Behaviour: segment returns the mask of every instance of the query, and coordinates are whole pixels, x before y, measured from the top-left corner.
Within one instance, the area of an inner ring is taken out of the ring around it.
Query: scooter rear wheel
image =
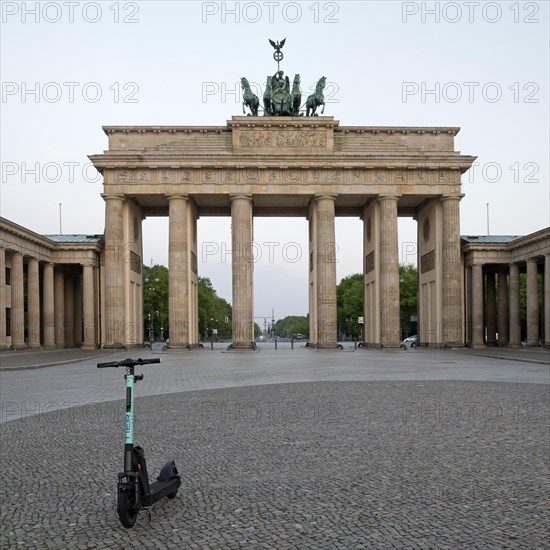
[[[131,486],[123,488],[119,488],[118,494],[117,511],[121,524],[126,528],[132,528],[136,521],[138,514],[138,510],[135,499],[135,492]]]

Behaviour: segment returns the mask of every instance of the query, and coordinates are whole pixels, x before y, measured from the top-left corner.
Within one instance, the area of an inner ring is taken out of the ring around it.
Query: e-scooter
[[[118,367],[125,367],[126,393],[125,422],[124,471],[118,474],[117,495],[117,512],[122,525],[127,528],[131,528],[135,524],[139,511],[153,504],[166,496],[170,499],[174,499],[181,484],[181,479],[176,468],[174,459],[167,461],[162,468],[156,481],[150,484],[144,454],[144,449],[139,446],[134,446],[134,384],[138,381],[143,380],[143,374],[134,375],[134,367],[140,365],[160,363],[160,358],[144,359],[127,359],[120,361],[97,363],[97,368]]]

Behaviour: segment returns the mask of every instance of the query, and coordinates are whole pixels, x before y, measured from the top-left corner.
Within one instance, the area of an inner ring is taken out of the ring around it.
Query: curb
[[[95,355],[83,358],[77,358],[69,360],[58,361],[46,363],[42,363],[31,365],[27,365],[8,367],[0,367],[0,372],[16,371],[23,370],[27,370],[44,368],[63,365],[73,363],[85,361],[90,359],[94,359],[107,356],[112,355],[112,352]]]

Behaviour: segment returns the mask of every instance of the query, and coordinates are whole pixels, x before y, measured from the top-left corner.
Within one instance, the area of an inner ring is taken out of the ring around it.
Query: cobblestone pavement
[[[549,397],[547,384],[485,381],[390,380],[378,381],[331,381],[278,383],[143,396],[149,378],[137,386],[136,443],[144,445],[150,473],[154,477],[166,459],[174,458],[184,480],[176,498],[153,505],[151,523],[143,512],[132,530],[121,528],[116,516],[116,475],[122,466],[122,400],[66,408],[15,419],[1,424],[1,548],[271,548],[282,549],[439,548],[549,548]],[[114,370],[118,394],[123,393],[122,372]]]

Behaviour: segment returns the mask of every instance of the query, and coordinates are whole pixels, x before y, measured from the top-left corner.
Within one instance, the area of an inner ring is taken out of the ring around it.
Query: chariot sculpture
[[[322,106],[321,114],[324,114],[325,102],[323,92],[326,85],[326,76],[321,77],[317,82],[314,93],[308,96],[306,102],[302,105],[302,98],[300,74],[295,74],[291,89],[289,79],[280,68],[280,62],[284,57],[281,50],[287,39],[277,42],[269,39],[270,44],[276,49],[273,56],[277,63],[277,72],[271,76],[267,76],[263,98],[263,116],[318,116],[317,109]],[[246,113],[246,107],[250,111],[247,116],[259,116],[260,99],[252,91],[248,79],[242,76],[241,83],[243,94],[243,113]]]

